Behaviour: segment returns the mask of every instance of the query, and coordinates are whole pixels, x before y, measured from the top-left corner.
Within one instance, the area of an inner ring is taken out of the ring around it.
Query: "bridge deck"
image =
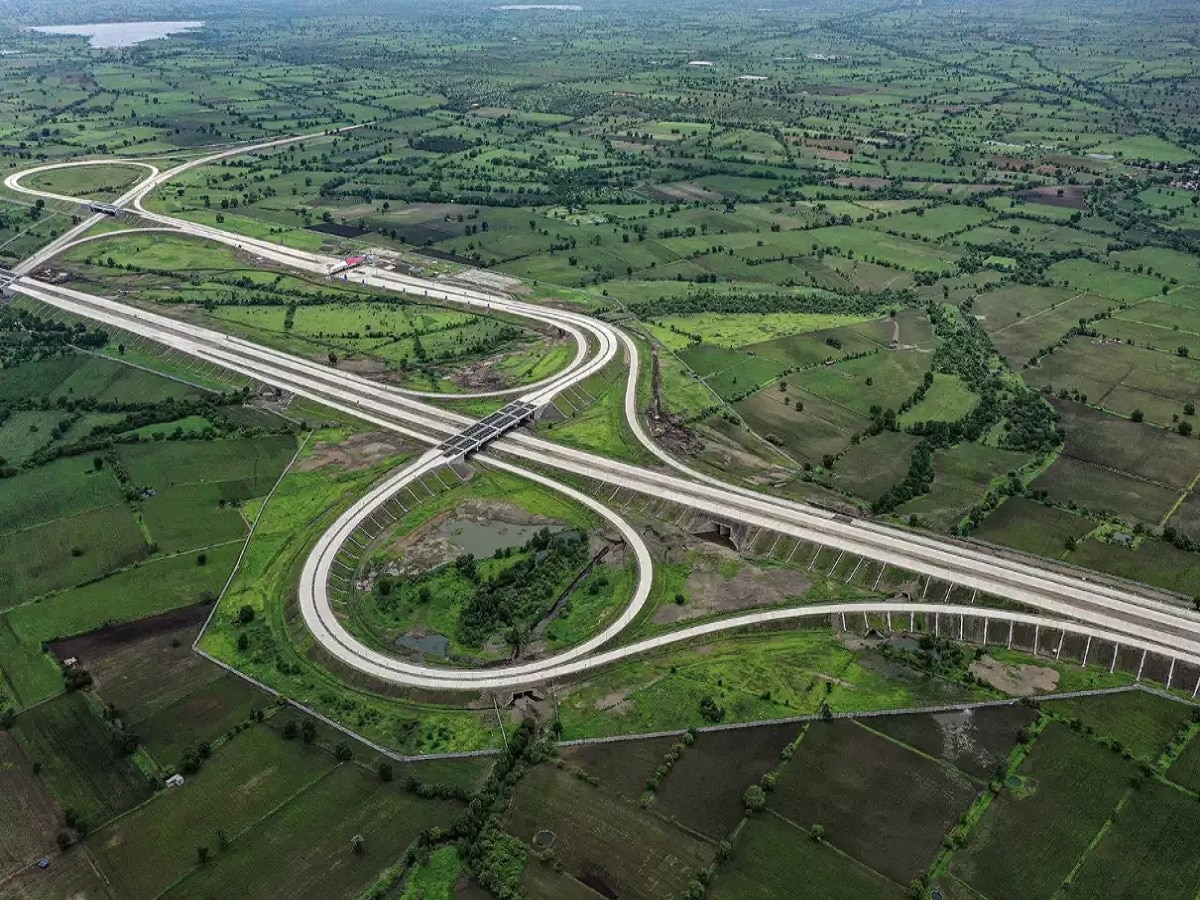
[[[533,404],[520,400],[511,402],[443,442],[438,448],[445,456],[452,459],[467,455],[478,450],[495,439],[516,428],[533,416],[536,408]]]

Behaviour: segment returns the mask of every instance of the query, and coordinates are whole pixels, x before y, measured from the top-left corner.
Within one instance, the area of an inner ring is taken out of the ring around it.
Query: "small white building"
[[[165,783],[168,788],[173,788],[181,786],[185,783],[184,776],[180,774],[173,774],[166,779]]]

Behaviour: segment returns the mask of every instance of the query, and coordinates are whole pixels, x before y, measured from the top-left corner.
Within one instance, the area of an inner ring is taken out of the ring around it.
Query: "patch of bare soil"
[[[736,553],[714,546],[714,550],[700,558],[694,565],[686,583],[686,594],[690,601],[685,604],[666,603],[657,609],[654,618],[655,624],[668,624],[720,613],[780,605],[805,593],[811,585],[811,580],[797,570],[781,568],[761,568],[742,560]],[[736,572],[726,574],[736,565]]]
[[[335,444],[325,443],[317,445],[311,454],[297,462],[296,469],[300,471],[310,471],[333,465],[349,471],[365,469],[411,448],[406,442],[394,435],[384,432],[368,432],[355,434]]]
[[[968,671],[974,676],[987,684],[1012,696],[1029,696],[1053,691],[1058,686],[1059,674],[1055,669],[1027,664],[1008,665],[986,655],[971,664]]]
[[[1081,210],[1085,210],[1087,206],[1086,198],[1087,192],[1087,187],[1082,185],[1050,185],[1040,187],[1024,192],[1019,196],[1027,202]]]

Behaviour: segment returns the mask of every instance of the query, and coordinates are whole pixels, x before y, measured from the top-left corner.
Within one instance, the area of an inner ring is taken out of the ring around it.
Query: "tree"
[[[383,761],[378,768],[378,775],[381,782],[390,782],[393,778],[393,768],[391,764]]]
[[[353,753],[351,747],[345,742],[339,742],[335,749],[335,757],[338,761],[345,762],[351,760]]]
[[[360,835],[356,835],[352,838],[351,843],[352,850],[356,855],[361,855],[365,853],[365,839]]]
[[[297,736],[298,728],[295,721],[288,721],[285,725],[283,731],[283,737],[289,740],[293,739]]]
[[[1181,346],[1177,348],[1177,355],[1182,358],[1187,358],[1189,355],[1189,349],[1185,346]]]
[[[1177,430],[1180,435],[1186,437],[1190,436],[1193,430],[1193,427],[1191,423],[1187,421],[1180,421],[1177,426]]]
[[[765,808],[767,800],[766,792],[758,784],[750,786],[744,793],[743,798],[744,807],[748,813],[759,811]]]
[[[196,848],[197,854],[198,862],[203,865],[209,860],[209,849],[205,846],[199,846]]]
[[[1143,422],[1144,418],[1144,413],[1140,408],[1133,410],[1130,417],[1132,422],[1138,423]]]
[[[206,565],[207,561],[207,557],[206,553],[201,552],[197,557],[197,565],[202,566]]]
[[[244,604],[239,610],[238,615],[238,622],[244,625],[253,622],[255,615],[255,611],[253,607],[248,604]]]
[[[824,826],[819,824],[814,824],[810,829],[810,836],[814,842],[820,843],[824,840],[825,832]]]
[[[338,365],[338,358],[337,354],[333,351],[329,351],[328,356],[328,361],[330,366],[335,367]]]
[[[237,646],[238,650],[244,652],[249,649],[249,635],[244,631],[238,635]]]
[[[1190,416],[1195,414],[1195,404],[1191,401],[1185,402],[1183,409],[1184,414]]]
[[[316,736],[316,728],[314,722],[310,719],[306,719],[301,726],[301,735],[304,743],[312,743]]]

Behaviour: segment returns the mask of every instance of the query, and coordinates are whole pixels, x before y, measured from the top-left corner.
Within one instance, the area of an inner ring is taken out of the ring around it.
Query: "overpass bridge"
[[[481,449],[488,444],[531,419],[537,411],[537,406],[525,400],[518,399],[509,403],[441,443],[437,448],[445,458],[452,461],[466,456]]]

